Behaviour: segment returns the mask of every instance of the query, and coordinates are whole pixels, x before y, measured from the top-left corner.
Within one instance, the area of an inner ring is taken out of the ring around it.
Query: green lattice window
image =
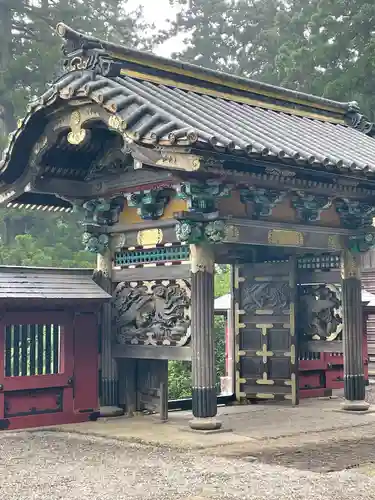
[[[340,259],[339,255],[330,254],[328,255],[315,256],[303,257],[298,259],[298,269],[332,269],[340,267]]]
[[[164,247],[149,249],[130,250],[115,253],[115,265],[122,267],[132,265],[139,265],[151,263],[158,263],[189,260],[189,246],[172,246],[170,247]]]

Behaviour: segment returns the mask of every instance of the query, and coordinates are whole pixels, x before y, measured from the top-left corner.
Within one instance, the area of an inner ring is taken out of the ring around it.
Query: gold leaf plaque
[[[138,245],[143,246],[151,246],[156,245],[161,243],[163,239],[163,233],[161,229],[160,229],[154,228],[156,229],[151,229],[139,231],[137,235],[137,239]]]
[[[286,230],[270,230],[268,234],[268,243],[272,245],[289,246],[302,246],[304,243],[304,238],[302,233],[294,231]]]

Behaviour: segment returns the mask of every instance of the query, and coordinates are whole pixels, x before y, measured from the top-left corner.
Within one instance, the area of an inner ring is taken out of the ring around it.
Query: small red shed
[[[79,422],[96,419],[99,415],[98,380],[99,335],[98,326],[98,311],[103,302],[112,298],[92,280],[92,270],[76,269],[31,268],[0,266],[0,430],[14,429]]]

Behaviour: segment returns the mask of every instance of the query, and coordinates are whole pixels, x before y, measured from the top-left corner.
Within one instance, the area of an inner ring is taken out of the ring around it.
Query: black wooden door
[[[237,370],[236,377],[236,393],[237,399],[281,400],[291,400],[293,405],[298,404],[298,356],[295,327],[295,315],[296,271],[295,258],[287,261],[267,263],[246,264],[235,267],[233,283],[234,291],[235,338]]]

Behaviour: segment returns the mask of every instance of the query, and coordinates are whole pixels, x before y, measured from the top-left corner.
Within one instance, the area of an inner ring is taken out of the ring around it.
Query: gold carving
[[[256,324],[256,328],[258,328],[262,330],[262,335],[265,336],[266,336],[268,332],[267,330],[271,328],[273,328],[274,325],[272,324]]]
[[[291,361],[291,364],[295,365],[296,361],[296,353],[295,346],[292,344],[290,347],[290,352],[285,352],[283,356],[290,357]]]
[[[153,246],[161,243],[163,239],[163,233],[161,229],[154,228],[156,229],[151,229],[139,231],[137,235],[137,239],[138,245],[143,246]]]
[[[258,393],[256,394],[256,398],[261,399],[275,399],[275,395],[274,394]]]
[[[267,359],[268,357],[272,357],[275,354],[271,351],[269,351],[267,350],[267,346],[268,345],[264,344],[263,345],[262,351],[258,351],[256,352],[256,356],[262,356],[263,360],[264,365],[265,364],[267,363]]]
[[[82,122],[81,114],[79,110],[75,110],[71,115],[70,124],[71,130],[67,137],[68,142],[73,145],[77,145],[81,143],[85,140],[86,136],[86,130],[81,128]]]
[[[207,272],[213,275],[214,269],[214,258],[212,250],[209,245],[200,244],[202,245],[190,245],[191,270],[193,274],[194,274],[200,271],[203,272]]]
[[[201,163],[199,156],[188,154],[172,154],[162,150],[162,157],[156,161],[156,165],[163,167],[176,169],[188,171],[196,171],[200,169]]]
[[[268,379],[268,377],[267,372],[264,372],[262,378],[263,379],[260,379],[256,380],[256,384],[261,385],[273,385],[275,384],[274,380],[272,380]]]
[[[239,401],[246,398],[246,393],[242,391],[241,390],[241,384],[245,384],[246,383],[246,379],[240,377],[240,373],[237,369],[236,371],[236,400]]]
[[[328,248],[332,250],[341,250],[342,248],[342,244],[339,236],[337,235],[330,235],[328,238]]]
[[[291,387],[291,394],[286,394],[284,397],[285,400],[291,400],[293,405],[297,405],[297,386],[296,377],[295,373],[291,373],[291,380],[288,380],[284,382],[285,385]]]
[[[270,245],[291,246],[302,246],[304,243],[304,238],[302,233],[294,231],[286,230],[278,230],[270,230],[268,234],[268,242]]]
[[[360,265],[359,258],[355,255],[349,250],[347,249],[342,252],[341,257],[341,275],[342,279],[346,279],[353,278],[360,279]]]
[[[238,241],[239,237],[239,229],[238,227],[231,224],[227,224],[225,227],[225,232],[224,241],[229,242],[234,242]]]
[[[121,118],[116,115],[111,115],[108,120],[108,125],[109,127],[122,132],[123,131],[127,128],[126,125],[126,123]]]

